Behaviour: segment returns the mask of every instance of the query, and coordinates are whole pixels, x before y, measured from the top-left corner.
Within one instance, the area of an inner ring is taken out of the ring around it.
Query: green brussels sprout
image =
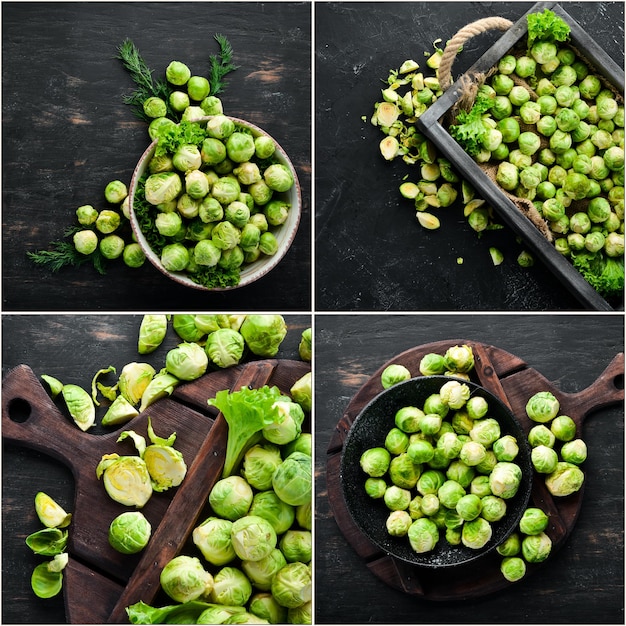
[[[520,553],[521,547],[521,540],[520,536],[517,532],[513,532],[512,534],[507,537],[503,543],[497,546],[496,550],[501,556],[508,557],[514,556]]]
[[[276,147],[274,141],[269,137],[265,135],[260,135],[254,139],[256,157],[262,160],[268,159],[270,157],[274,154]]]
[[[312,441],[312,434],[310,433],[302,432],[297,438],[285,445],[282,449],[282,453],[285,458],[294,452],[300,452],[312,457],[313,452]]]
[[[473,427],[469,433],[471,440],[480,443],[486,448],[490,447],[492,444],[500,438],[501,432],[499,423],[493,418],[487,417],[479,420],[476,420]]]
[[[439,392],[441,401],[451,409],[458,409],[462,408],[470,397],[470,390],[469,386],[457,380],[450,380],[442,385]]]
[[[170,106],[172,110],[178,113],[184,112],[190,105],[190,100],[189,96],[186,92],[178,90],[174,90],[169,94],[168,101]],[[162,117],[166,115],[166,113],[163,113]]]
[[[481,517],[478,517],[473,520],[466,522],[463,526],[461,539],[464,546],[473,549],[480,549],[484,547],[492,537],[493,530],[491,525],[488,521]]]
[[[99,248],[103,257],[109,259],[115,259],[120,257],[124,251],[125,245],[124,241],[120,236],[113,234],[102,237],[99,243]]]
[[[243,560],[254,561],[266,557],[277,545],[277,535],[271,523],[266,519],[257,515],[248,514],[233,521],[231,532],[231,539],[234,550],[238,557]]]
[[[310,412],[312,409],[312,372],[307,372],[293,384],[290,389],[290,393],[294,401],[300,405],[304,411]]]
[[[82,205],[76,210],[76,214],[78,223],[82,225],[87,226],[94,224],[98,216],[98,212],[93,206],[89,205]]]
[[[442,505],[449,509],[455,509],[458,502],[467,492],[457,481],[449,479],[442,483],[437,492],[437,495]]]
[[[428,463],[434,456],[434,448],[430,442],[422,439],[419,439],[409,443],[406,452],[411,460],[416,464]]]
[[[521,482],[522,472],[520,468],[517,464],[510,462],[498,462],[493,469],[489,477],[489,482],[492,494],[507,499],[511,498],[516,494]]]
[[[232,521],[212,516],[193,529],[192,540],[194,544],[200,551],[205,559],[211,564],[219,567],[225,565],[237,557],[232,544],[231,535]]]
[[[493,469],[498,462],[494,452],[490,449],[485,451],[485,456],[483,460],[475,466],[476,471],[481,474],[488,475],[493,471]]]
[[[531,131],[525,131],[519,134],[518,140],[519,150],[525,155],[534,155],[538,151],[541,146],[541,140],[538,135]]]
[[[224,161],[227,156],[226,146],[221,140],[213,137],[207,137],[202,143],[200,148],[201,160],[203,164],[210,166],[216,165]]]
[[[550,429],[557,440],[566,442],[572,440],[576,434],[576,424],[569,416],[563,415],[558,416],[551,422]]]
[[[437,493],[445,481],[445,476],[441,471],[430,469],[423,472],[420,476],[416,485],[418,491],[422,496],[431,493]]]
[[[434,494],[427,494],[422,496],[420,505],[422,513],[426,516],[431,517],[435,516],[439,512],[440,508],[440,502],[438,496]]]
[[[389,478],[393,484],[405,489],[412,489],[416,484],[421,471],[421,467],[415,464],[406,452],[392,458],[389,467]]]
[[[296,623],[312,623],[309,621],[288,622],[288,609],[279,605],[270,593],[262,592],[253,594],[249,602],[249,610],[251,614],[265,621],[265,623],[275,624]],[[292,611],[297,611],[300,607],[298,607]],[[304,621],[303,614],[301,614]]]
[[[425,435],[433,435],[437,434],[441,427],[442,423],[442,416],[436,413],[426,413],[419,421],[419,425],[421,432]],[[446,407],[445,407],[447,412],[447,405]]]
[[[178,61],[173,61],[168,64],[165,72],[166,78],[172,85],[182,86],[186,84],[191,76],[191,73],[187,65]]]
[[[514,436],[510,435],[505,435],[494,442],[492,448],[498,461],[513,461],[519,453],[519,447]]]
[[[209,95],[210,89],[209,81],[205,77],[197,76],[190,76],[186,85],[188,94],[191,99],[200,102]]]
[[[254,138],[249,134],[245,132],[236,131],[231,133],[226,140],[227,157],[235,163],[242,163],[247,162],[254,156],[255,152]]]
[[[283,316],[279,315],[273,315],[253,314],[247,315],[241,327],[240,331],[248,347],[252,353],[258,356],[269,357],[273,357],[277,354],[281,344],[287,333],[287,327]]]
[[[279,542],[279,546],[285,557],[288,562],[292,562],[299,561],[305,563],[311,562],[312,556],[312,536],[311,531],[290,529],[283,534]]]
[[[141,512],[137,511],[128,511],[117,516],[111,523],[109,528],[108,537],[109,544],[116,550],[123,554],[134,554],[141,551],[147,544],[151,535],[151,526],[149,522]]]
[[[535,422],[544,423],[551,421],[558,413],[560,405],[556,397],[550,392],[545,391],[534,394],[528,401],[526,405],[526,411],[529,418]]]
[[[604,250],[607,256],[612,257],[620,257],[624,255],[624,235],[614,232],[610,232],[605,239]]]
[[[217,604],[228,606],[244,606],[248,601],[252,594],[252,587],[251,583],[244,573],[240,569],[230,566],[225,566],[215,574],[213,586],[210,595],[210,600]],[[244,615],[239,612],[234,615]]]
[[[216,247],[223,251],[234,249],[239,244],[241,236],[241,230],[229,221],[221,221],[214,226],[211,235],[211,241]]]
[[[452,372],[463,373],[468,373],[474,368],[474,358],[471,346],[465,345],[449,347],[444,355],[446,369]]]
[[[189,264],[190,259],[189,252],[183,244],[177,243],[171,243],[163,247],[160,258],[161,263],[167,271],[180,272],[186,269]]]
[[[163,591],[176,602],[187,602],[198,599],[208,598],[212,590],[214,582],[213,576],[204,569],[198,558],[181,555],[174,558],[167,563],[160,574],[160,581]]]
[[[287,531],[293,525],[295,518],[295,508],[281,500],[272,489],[265,491],[256,493],[251,504],[248,514],[264,518],[271,524],[278,536]]]
[[[180,176],[177,172],[169,171],[152,174],[147,178],[145,185],[145,200],[151,204],[158,205],[176,199],[183,190],[183,182]]]
[[[73,236],[73,242],[74,246],[79,253],[86,255],[93,253],[98,247],[99,240],[97,234],[91,230],[82,230],[77,232]]]
[[[545,561],[550,555],[552,547],[552,542],[548,535],[543,532],[537,534],[524,537],[521,547],[523,558],[529,563],[539,563]]]
[[[68,526],[71,521],[72,515],[67,513],[60,505],[44,492],[38,492],[35,497],[34,501],[36,514],[41,522],[48,528],[63,528]]]
[[[165,365],[168,372],[180,380],[187,381],[195,380],[201,377],[206,371],[208,364],[208,357],[204,349],[198,344],[194,342],[184,342],[172,349],[166,354]]]
[[[56,528],[48,527],[35,532],[27,536],[25,540],[26,545],[32,550],[34,554],[45,556],[54,556],[63,553],[67,545],[69,535],[67,530],[63,530]]]
[[[570,219],[570,228],[574,233],[585,234],[590,230],[591,226],[591,222],[589,217],[586,213],[582,212],[577,212],[572,215]]]
[[[294,441],[301,434],[301,426],[304,420],[304,413],[302,407],[297,403],[290,401],[277,401],[274,406],[278,413],[278,419],[274,422],[265,426],[262,430],[263,437],[269,442],[280,445],[284,445]]]
[[[411,548],[418,554],[428,552],[433,550],[439,540],[439,532],[438,528],[434,522],[427,518],[420,518],[412,522],[407,534]]]
[[[264,171],[263,176],[265,182],[271,190],[279,192],[286,192],[294,185],[294,179],[292,173],[288,167],[280,163],[276,163],[271,165]]]
[[[271,587],[271,583],[276,573],[282,569],[288,563],[280,549],[276,548],[265,557],[256,561],[251,561],[245,560],[241,562],[242,569],[246,575],[258,590],[269,591]]]
[[[561,449],[561,457],[564,462],[567,462],[572,464],[579,465],[585,461],[587,457],[587,447],[585,443],[582,439],[575,439],[565,443]]]
[[[294,452],[288,456],[278,468],[274,474],[272,481],[274,490],[281,500],[293,506],[297,506],[305,504],[311,499],[312,487],[312,459],[310,456],[300,452]]]
[[[206,115],[209,116],[219,115],[223,114],[223,105],[221,101],[217,96],[213,95],[209,95],[202,100],[200,105]]]
[[[209,267],[215,267],[219,262],[223,251],[215,245],[212,240],[205,239],[197,242],[193,249],[193,260],[197,265]]]
[[[278,250],[278,242],[274,234],[268,231],[261,234],[259,242],[259,250],[264,254],[270,256],[274,255]]]
[[[453,459],[457,457],[463,444],[455,432],[446,432],[438,439],[436,445],[437,449],[441,450],[444,456],[449,459]]]
[[[276,601],[282,606],[289,608],[298,608],[311,600],[312,590],[312,577],[310,568],[302,562],[289,563],[276,573],[271,584],[271,592]]]
[[[459,454],[459,459],[468,466],[477,466],[485,459],[487,452],[484,445],[477,441],[470,440],[464,443]]]
[[[541,210],[543,216],[548,220],[552,222],[555,222],[562,218],[565,214],[565,206],[556,197],[545,200],[543,203]]]
[[[268,186],[264,180],[262,180],[252,184],[248,187],[248,191],[257,205],[262,206],[268,203],[271,199],[273,195],[273,190]]]
[[[228,176],[221,176],[213,185],[211,191],[212,197],[219,201],[223,206],[227,206],[231,203],[237,201],[240,193],[241,193],[241,187],[236,178]]]
[[[214,115],[207,123],[206,128],[207,135],[210,137],[220,139],[220,140],[225,139],[235,131],[235,123],[229,118],[222,114]]]
[[[275,471],[282,462],[280,450],[276,445],[268,443],[257,444],[248,449],[244,455],[241,474],[251,486],[260,491],[265,491],[271,489],[272,477]]]
[[[245,347],[245,343],[243,337],[238,331],[228,328],[221,328],[208,335],[204,350],[211,362],[221,368],[227,368],[238,364],[241,360]]]
[[[253,614],[253,613],[245,611],[234,613],[223,623],[232,624],[266,624],[270,622]]]
[[[558,462],[558,456],[555,450],[545,445],[538,445],[531,450],[531,459],[534,469],[539,473],[546,474],[550,474],[556,469]]]
[[[513,80],[506,74],[499,73],[494,76],[491,82],[491,86],[495,91],[497,95],[506,95],[510,92],[514,85]]]
[[[396,384],[411,378],[411,373],[406,367],[400,364],[391,364],[385,368],[381,374],[381,384],[384,389],[387,389]]]
[[[516,59],[514,55],[508,54],[499,60],[498,65],[498,71],[502,74],[507,75],[511,74],[515,71],[516,63]]]
[[[177,212],[170,212],[168,213],[158,213],[155,219],[155,227],[160,234],[167,237],[173,237],[182,229],[182,216]]]
[[[458,460],[452,460],[444,472],[447,479],[452,480],[460,484],[465,489],[469,488],[476,474],[476,471],[474,467],[469,466],[463,462],[457,459]]]
[[[538,508],[534,507],[530,507],[525,510],[519,523],[519,527],[521,532],[526,535],[537,535],[544,532],[547,527],[549,519],[545,512]]]
[[[428,353],[420,361],[419,370],[422,375],[426,376],[443,374],[447,368],[444,356],[434,353]]]
[[[165,368],[158,373],[157,373],[147,387],[142,396],[139,410],[142,411],[158,399],[170,395],[179,382],[178,378],[168,373]]]
[[[496,174],[496,181],[504,190],[513,191],[519,186],[519,172],[517,167],[511,163],[504,161],[499,164]]]
[[[481,514],[484,519],[489,522],[496,522],[503,518],[506,513],[507,509],[506,501],[503,499],[490,493],[489,495],[483,496],[481,500],[482,508]]]
[[[372,477],[382,477],[388,470],[391,460],[391,455],[387,449],[383,447],[375,447],[364,451],[360,458],[360,466],[365,473]]]
[[[423,407],[423,413],[426,415],[437,415],[442,418],[446,417],[449,411],[449,407],[442,399],[440,393],[433,393],[428,396],[424,402]],[[436,431],[427,434],[434,434]]]
[[[240,476],[233,475],[218,480],[213,487],[209,495],[209,503],[215,514],[220,517],[233,521],[246,515],[253,501],[253,491],[249,484]]]
[[[192,199],[201,199],[209,193],[209,181],[206,175],[202,171],[195,169],[186,173],[185,178],[185,191]]]
[[[408,490],[395,485],[389,485],[387,488],[383,497],[383,500],[388,509],[393,510],[406,510],[408,507],[412,499],[411,492]]]
[[[298,347],[298,351],[300,358],[304,361],[311,361],[312,357],[312,328],[307,328],[302,332],[300,342]]]
[[[123,182],[118,180],[115,180],[108,183],[105,188],[104,193],[106,201],[112,204],[121,204],[128,195],[128,191],[127,187]]]
[[[482,502],[481,498],[474,494],[469,493],[463,496],[458,500],[455,508],[457,512],[464,521],[471,521],[478,517],[482,511]]]
[[[501,563],[500,570],[505,579],[511,582],[515,582],[523,578],[526,572],[526,563],[521,557],[510,556],[512,557],[505,557]]]
[[[520,126],[518,120],[513,117],[507,117],[498,121],[496,127],[502,134],[502,139],[504,143],[509,144],[516,142],[521,134]]]
[[[261,180],[262,176],[258,164],[247,161],[242,163],[233,169],[233,173],[242,185],[250,185]]]
[[[406,406],[399,409],[394,416],[394,420],[397,427],[405,433],[415,433],[419,431],[419,423],[424,414],[422,410],[416,407],[410,406]]]
[[[397,510],[390,513],[386,521],[386,527],[387,531],[391,536],[400,537],[406,536],[413,521],[410,514],[405,510]]]
[[[378,499],[383,498],[387,487],[385,480],[381,478],[368,477],[365,482],[365,491],[368,496],[374,499]]]
[[[121,371],[118,380],[118,388],[121,395],[125,397],[131,405],[136,406],[140,401],[148,385],[156,373],[155,369],[148,363],[131,362],[125,365]]]
[[[389,452],[394,455],[399,455],[407,451],[409,443],[409,439],[408,435],[398,428],[394,427],[386,434],[384,445]]]
[[[560,461],[553,472],[546,477],[546,485],[549,491],[553,496],[562,497],[569,495],[576,492],[581,488],[584,481],[584,474],[578,466],[572,463],[564,461]]]
[[[488,409],[488,402],[484,397],[480,396],[473,396],[466,402],[465,409],[467,412],[467,416],[472,420],[476,420],[486,416]],[[466,432],[469,433],[469,430]]]
[[[606,166],[610,171],[615,172],[622,170],[624,168],[624,164],[625,158],[623,149],[618,146],[611,146],[604,151],[603,158]]]

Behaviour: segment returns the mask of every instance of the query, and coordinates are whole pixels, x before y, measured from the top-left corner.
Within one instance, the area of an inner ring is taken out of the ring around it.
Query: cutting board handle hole
[[[8,409],[9,418],[14,422],[23,423],[27,421],[31,413],[31,406],[29,402],[21,398],[14,398],[9,402]]]
[[[618,374],[614,379],[614,384],[617,389],[624,390],[624,374]]]

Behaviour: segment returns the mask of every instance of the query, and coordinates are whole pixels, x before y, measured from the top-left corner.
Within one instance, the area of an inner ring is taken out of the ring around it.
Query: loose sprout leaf
[[[97,384],[99,376],[112,372],[116,373],[115,367],[111,365],[107,368],[104,368],[97,371],[92,380],[92,384],[91,388],[92,392],[92,397],[93,401],[96,406],[101,406],[97,398],[97,391],[102,387]],[[108,398],[109,400],[108,396],[104,396]]]

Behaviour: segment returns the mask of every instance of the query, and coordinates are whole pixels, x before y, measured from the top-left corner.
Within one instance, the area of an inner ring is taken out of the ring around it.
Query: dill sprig
[[[136,86],[135,90],[130,94],[123,97],[124,103],[131,106],[136,117],[149,123],[151,119],[144,113],[143,104],[149,97],[158,97],[165,101],[168,108],[168,117],[171,117],[172,112],[169,107],[169,97],[171,90],[165,79],[153,79],[153,72],[141,56],[138,49],[130,39],[126,39],[119,45],[117,58],[121,60],[123,65],[127,70]]]
[[[91,262],[98,273],[103,275],[106,274],[106,258],[103,256],[98,248],[92,253],[88,255],[81,254],[76,248],[72,241],[68,241],[74,234],[83,228],[74,226],[66,230],[64,234],[65,240],[57,240],[50,243],[50,249],[34,251],[27,251],[27,255],[34,263],[47,269],[55,273],[66,267],[78,267],[87,262]]]
[[[233,50],[231,44],[225,36],[217,33],[214,38],[220,46],[220,52],[216,55],[210,55],[209,60],[210,65],[209,76],[209,82],[211,86],[211,91],[212,95],[216,95],[222,92],[225,88],[227,83],[224,78],[227,74],[235,70],[239,67],[233,63]]]

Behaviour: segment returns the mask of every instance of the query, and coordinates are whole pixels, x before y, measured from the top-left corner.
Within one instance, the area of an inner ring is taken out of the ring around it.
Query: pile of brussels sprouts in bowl
[[[397,383],[380,393],[365,406],[353,423],[345,443],[341,464],[341,484],[348,510],[358,528],[372,543],[391,556],[415,565],[433,568],[465,565],[492,552],[516,529],[530,498],[533,471],[527,439],[521,426],[506,406],[487,390],[469,381],[446,376],[422,376]]]
[[[196,119],[183,120],[178,124],[166,119],[163,125],[151,129],[152,142],[140,159],[133,174],[130,191],[130,219],[134,234],[149,261],[164,274],[180,284],[197,289],[221,291],[245,286],[264,276],[280,262],[292,244],[299,224],[301,212],[301,192],[296,172],[286,153],[269,134],[249,122],[220,113]]]

